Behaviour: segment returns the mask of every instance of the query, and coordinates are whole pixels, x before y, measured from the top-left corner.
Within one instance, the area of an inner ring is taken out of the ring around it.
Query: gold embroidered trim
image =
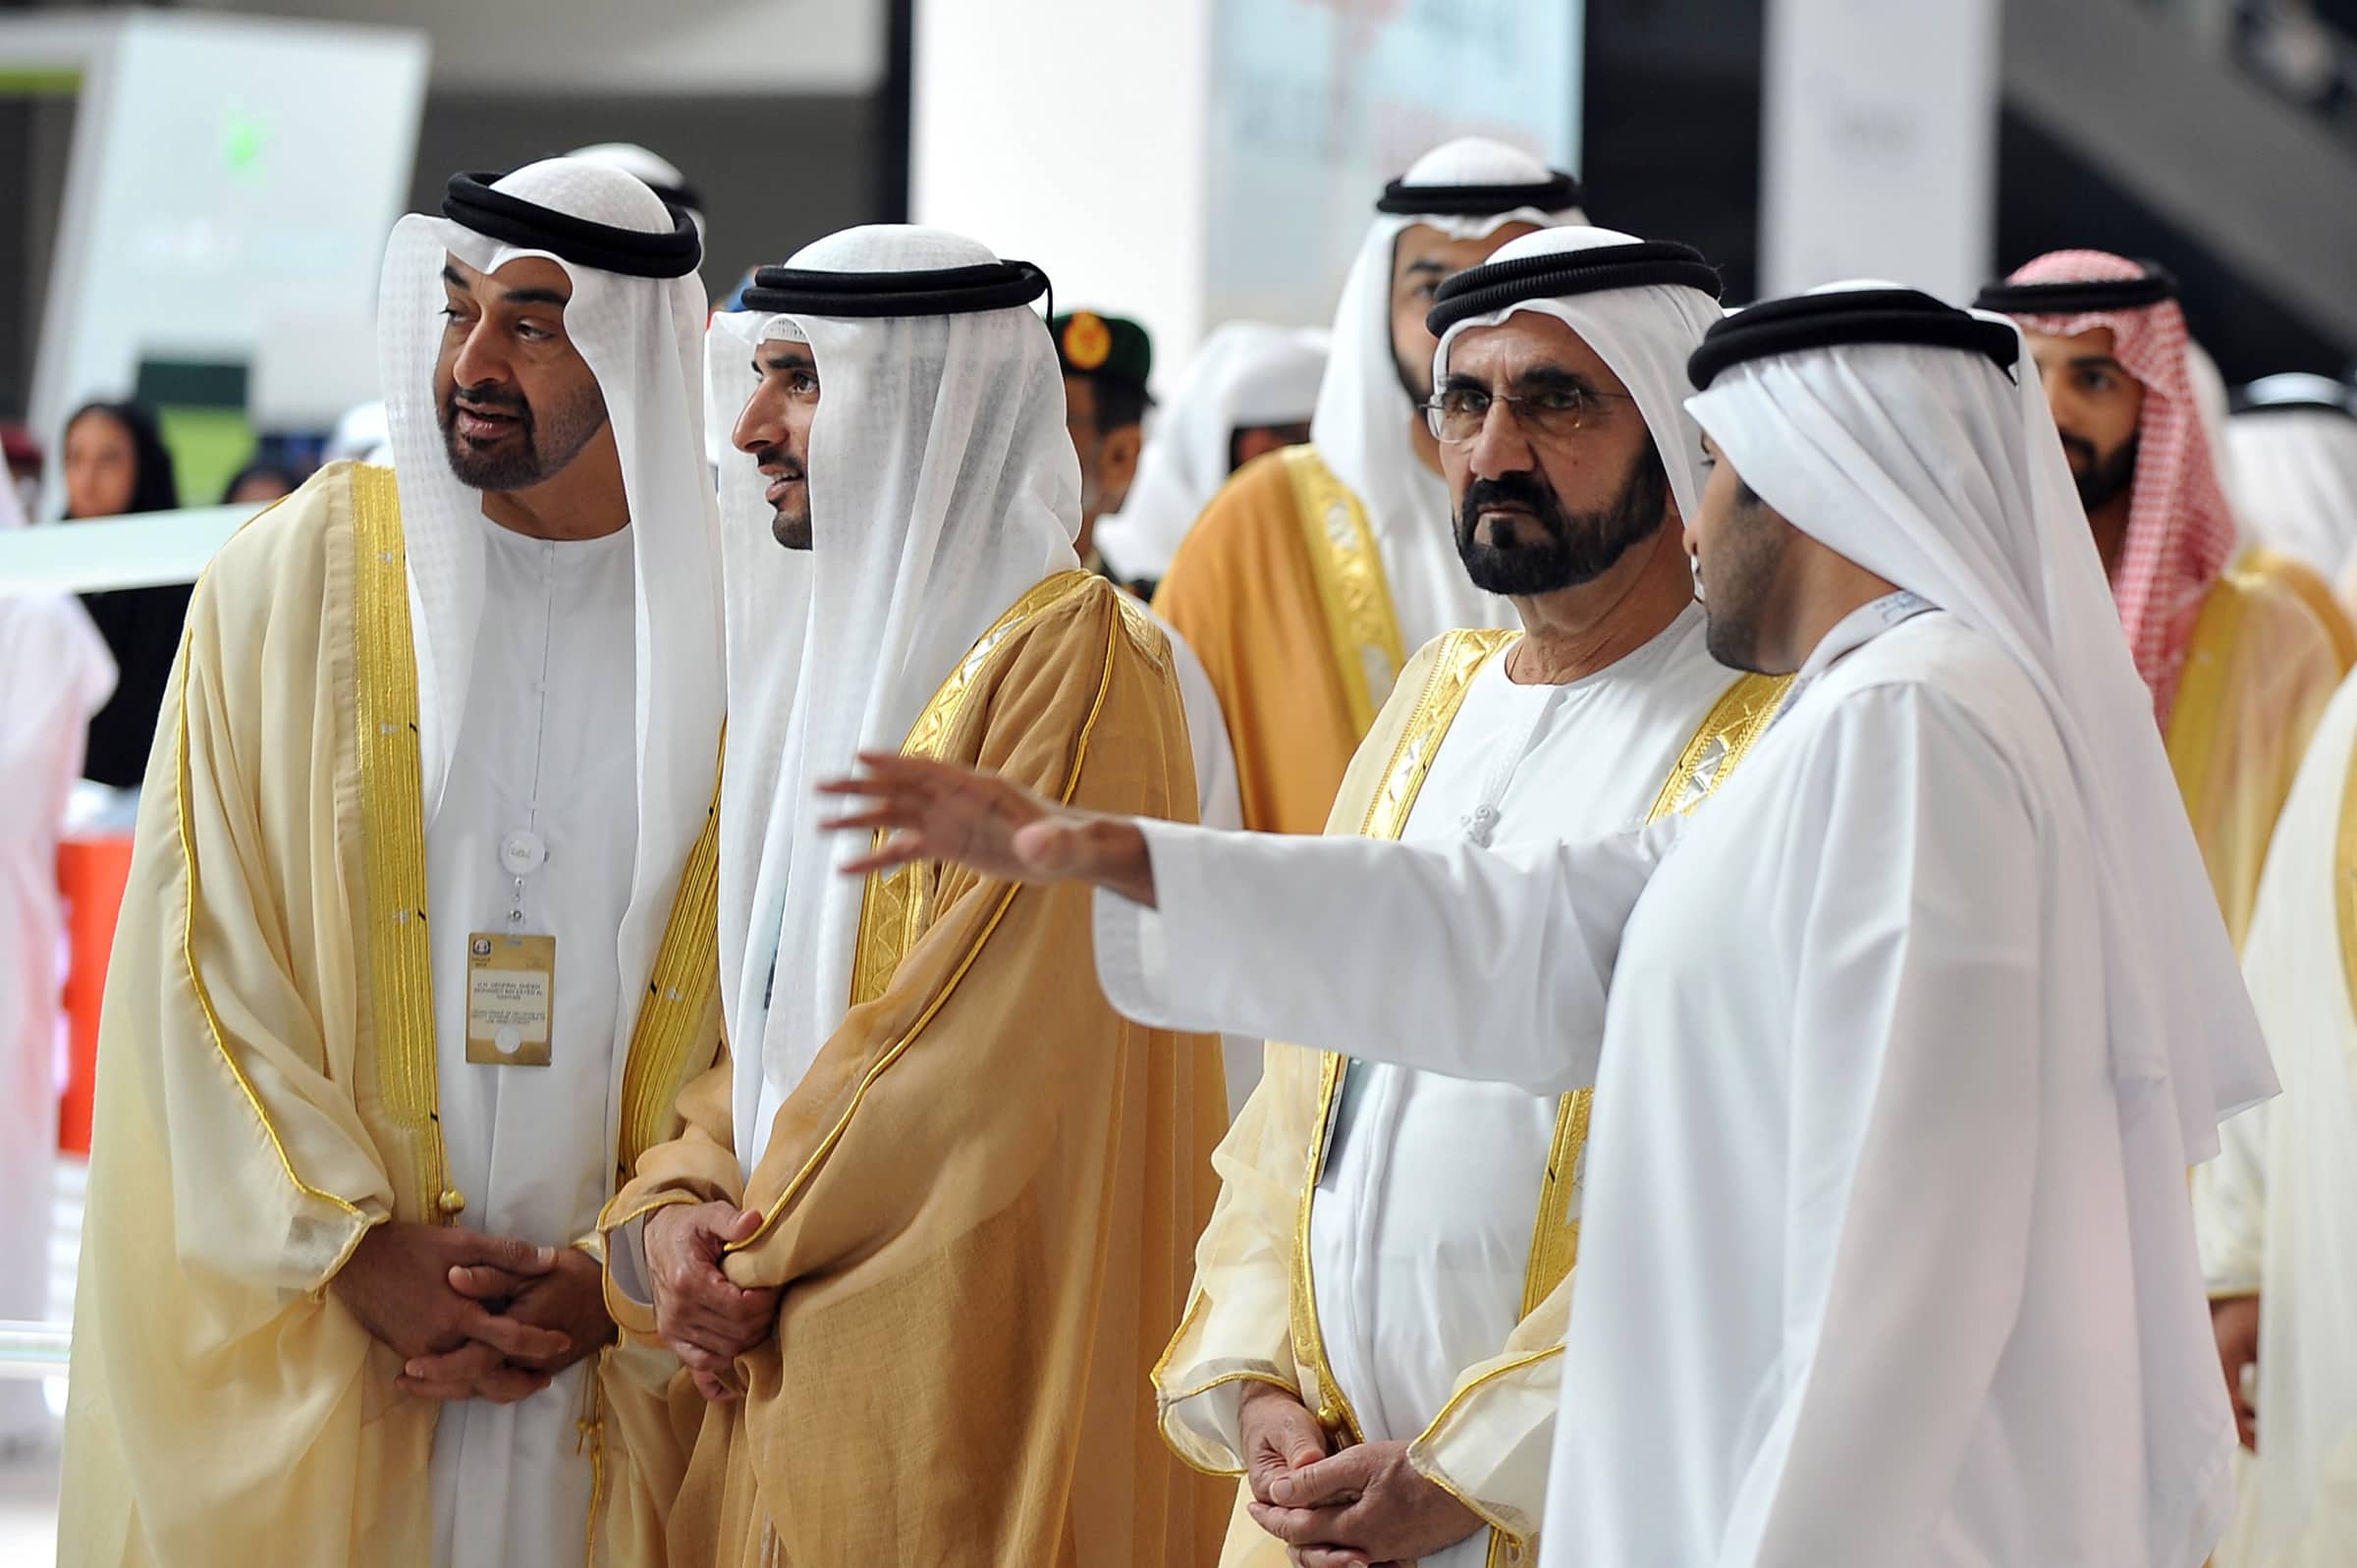
[[[1305,444],[1286,449],[1283,455],[1354,734],[1363,737],[1407,661],[1382,557],[1360,502],[1326,466],[1313,447]]]
[[[2165,749],[2179,791],[2194,822],[2206,821],[2218,735],[2224,712],[2228,674],[2241,640],[2241,628],[2252,591],[2249,583],[2230,572],[2215,582],[2207,593],[2185,655],[2165,739]]]
[[[719,780],[718,767],[708,816],[685,864],[656,955],[626,1059],[622,1086],[620,1168],[627,1176],[646,1150],[675,1136],[677,1101],[688,1078],[708,1064],[708,1060],[689,1061],[698,1029],[709,1029],[718,994],[717,898]]]
[[[932,894],[938,882],[939,867],[919,862],[867,877],[854,949],[850,1004],[856,1007],[883,995],[899,965],[930,924]],[[985,631],[921,710],[901,749],[904,755],[937,758],[988,662],[1015,629],[1096,579],[1089,572],[1074,570],[1054,574],[1031,587]]]
[[[349,472],[356,543],[356,699],[362,828],[365,942],[370,955],[368,999],[375,1038],[379,1097],[387,1119],[408,1135],[411,1148],[410,1214],[428,1222],[453,1223],[464,1202],[449,1190],[446,1158],[438,1120],[438,1090],[427,911],[417,680],[398,487],[392,469],[356,463]]]
[[[758,1247],[842,1138],[868,1091],[909,1049],[937,1017],[975,963],[1020,891],[1020,885],[1010,885],[1002,892],[988,919],[941,988],[906,1031],[864,1074],[842,1114],[763,1215],[762,1223],[750,1239],[728,1246],[729,1253]],[[1075,792],[1093,734],[1110,693],[1122,624],[1118,618],[1111,622],[1099,688],[1077,737],[1060,801],[1068,804]],[[1086,573],[1071,572],[1048,579],[1030,591],[992,632],[1002,634],[1008,621],[1027,619],[1026,605],[1031,614],[1094,579]],[[974,656],[970,654],[961,671],[974,667]]]
[[[1180,1390],[1166,1390],[1165,1382],[1173,1357],[1199,1316],[1208,1298],[1199,1282],[1194,1286],[1180,1323],[1150,1371],[1149,1383],[1157,1393],[1157,1425],[1166,1445],[1182,1464],[1202,1475],[1233,1479],[1246,1474],[1243,1469],[1219,1469],[1200,1465],[1171,1439],[1167,1419],[1171,1408],[1232,1382],[1261,1381],[1299,1395],[1296,1383],[1275,1372],[1240,1371],[1228,1373]]]
[[[1445,737],[1480,667],[1493,655],[1521,637],[1517,630],[1480,628],[1446,632],[1431,672],[1389,761],[1360,827],[1361,837],[1396,840],[1400,836]]]
[[[1491,1537],[1485,1562],[1488,1568],[1503,1568],[1518,1559],[1530,1542],[1441,1471],[1428,1450],[1433,1437],[1460,1405],[1495,1381],[1563,1354],[1563,1346],[1560,1343],[1508,1360],[1455,1391],[1410,1446],[1408,1460],[1417,1473],[1445,1490],[1490,1527]]]

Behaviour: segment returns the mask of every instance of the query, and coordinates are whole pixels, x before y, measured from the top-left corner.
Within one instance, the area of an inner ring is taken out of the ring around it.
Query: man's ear
[[[1118,513],[1135,476],[1142,448],[1142,424],[1129,424],[1101,439],[1098,461],[1104,514]]]

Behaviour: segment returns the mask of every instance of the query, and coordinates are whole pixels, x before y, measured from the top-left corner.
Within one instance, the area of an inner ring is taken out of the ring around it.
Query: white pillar
[[[1212,0],[1112,4],[1094,0],[918,0],[914,15],[910,204],[912,220],[968,234],[1000,253],[1041,264],[1053,282],[1058,309],[1089,305],[1135,317],[1153,334],[1158,365],[1181,362],[1202,331]]]
[[[1995,166],[1999,105],[1999,0],[1769,0],[1763,105],[1762,295],[1773,297],[1846,278],[1882,277],[1962,303],[1987,280],[1994,261]]]

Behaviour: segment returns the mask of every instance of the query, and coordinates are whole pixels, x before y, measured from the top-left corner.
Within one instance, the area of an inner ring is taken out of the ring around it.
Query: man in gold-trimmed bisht
[[[2347,666],[2331,622],[2339,611],[2316,574],[2273,551],[2254,551],[2236,563],[2236,532],[2188,376],[2186,324],[2169,276],[2159,268],[2099,251],[2065,250],[2043,256],[1982,292],[1978,305],[2014,316],[2032,350],[2138,667],[2152,694],[2170,761],[2230,934],[2239,946],[2248,927],[2271,836],[2316,723]]]
[[[1511,607],[1469,582],[1456,560],[1437,446],[1417,406],[1429,397],[1432,342],[1423,320],[1441,281],[1531,230],[1580,218],[1577,183],[1513,149],[1475,137],[1439,146],[1387,188],[1341,295],[1309,443],[1255,459],[1218,493],[1177,551],[1154,605],[1186,638],[1212,677],[1234,748],[1244,822],[1249,829],[1313,834],[1323,826],[1347,763],[1399,678],[1408,655],[1451,627],[1511,627]]]
[[[614,1341],[602,1299],[595,1216],[637,1149],[667,1136],[678,1090],[717,1046],[710,817],[724,699],[716,514],[701,460],[694,229],[630,175],[557,159],[504,177],[454,177],[440,218],[407,217],[390,240],[378,314],[396,469],[336,463],[239,532],[199,581],[142,792],[136,851],[109,974],[67,1426],[60,1561],[77,1567],[651,1563],[685,1451],[667,1400],[676,1378],[686,1417],[697,1403],[668,1357]]]
[[[1047,289],[1039,270],[939,230],[885,226],[842,232],[758,274],[744,312],[721,316],[711,333],[713,407],[735,410],[738,459],[722,470],[733,727],[721,797],[721,968],[731,1056],[687,1090],[684,1136],[649,1152],[607,1212],[611,1304],[626,1328],[672,1345],[711,1399],[669,1537],[674,1562],[1192,1567],[1216,1552],[1227,1491],[1184,1469],[1157,1440],[1146,1375],[1180,1316],[1189,1251],[1212,1206],[1209,1159],[1227,1110],[1215,1042],[1128,1025],[1072,967],[1088,941],[1088,899],[924,866],[861,882],[842,877],[812,787],[855,749],[897,749],[1002,769],[1061,800],[1191,820],[1196,802],[1186,731],[1167,642],[1138,603],[1077,563],[1078,476],[1052,342],[1028,304]]]
[[[1347,1057],[1348,1040],[1268,1046],[1263,1081],[1216,1157],[1223,1196],[1201,1244],[1189,1313],[1155,1376],[1165,1437],[1194,1466],[1243,1478],[1223,1561],[1230,1568],[1284,1568],[1288,1547],[1247,1513],[1282,1477],[1341,1449],[1316,1504],[1357,1493],[1385,1524],[1371,1533],[1296,1542],[1444,1568],[1529,1561],[1540,1531],[1576,1242],[1589,1092],[1554,1097]],[[1526,629],[1446,632],[1412,660],[1346,775],[1328,832],[1507,848],[1592,834],[1687,808],[1725,778],[1771,716],[1784,682],[1733,675],[1709,654],[1680,532],[1701,492],[1700,434],[1682,409],[1686,360],[1718,316],[1718,278],[1690,249],[1568,226],[1527,235],[1443,287],[1431,322],[1440,339],[1432,420],[1453,506],[1455,539],[1469,582],[1512,601]]]

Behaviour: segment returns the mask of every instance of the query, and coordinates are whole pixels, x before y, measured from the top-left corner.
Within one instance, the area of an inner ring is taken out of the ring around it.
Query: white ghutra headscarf
[[[638,832],[629,903],[618,942],[626,1037],[687,857],[708,817],[724,709],[718,517],[703,458],[697,340],[705,309],[692,267],[699,248],[690,230],[641,182],[617,170],[553,158],[509,173],[462,207],[460,176],[444,210],[469,213],[463,221],[412,213],[397,223],[387,247],[379,298],[380,374],[401,505],[420,697],[422,784],[428,826],[438,808],[464,715],[485,591],[481,495],[452,474],[434,402],[433,377],[443,327],[445,254],[487,274],[521,257],[544,257],[564,268],[574,291],[563,314],[567,337],[596,377],[615,435],[630,519],[635,580],[635,725]],[[622,272],[569,257],[607,252]],[[505,240],[466,226],[476,221],[508,232]]]
[[[1452,290],[1482,291],[1487,280],[1520,273],[1528,280],[1500,288],[1529,294],[1510,302],[1450,323],[1440,337],[1435,362],[1436,387],[1446,380],[1453,344],[1466,330],[1500,325],[1517,313],[1541,314],[1562,322],[1597,352],[1628,390],[1662,460],[1680,518],[1694,517],[1705,481],[1699,428],[1685,408],[1688,358],[1722,315],[1714,279],[1698,255],[1672,256],[1657,253],[1685,247],[1644,243],[1632,236],[1596,227],[1569,225],[1524,236],[1500,248],[1484,266],[1458,275]],[[1601,288],[1576,284],[1585,273],[1631,280]],[[1545,269],[1551,259],[1559,262],[1560,294],[1550,294]],[[1678,281],[1633,281],[1657,272]]]
[[[1423,417],[1400,382],[1392,330],[1392,289],[1397,240],[1410,226],[1431,226],[1457,240],[1484,238],[1507,224],[1585,223],[1573,187],[1533,157],[1502,143],[1468,136],[1428,151],[1386,195],[1385,209],[1397,209],[1429,192],[1437,211],[1382,210],[1371,224],[1345,279],[1336,311],[1328,365],[1312,420],[1312,442],[1331,472],[1359,499],[1377,542],[1405,649],[1412,651],[1443,631],[1459,626],[1518,625],[1507,602],[1471,586],[1453,541],[1447,485],[1418,460],[1412,443],[1412,423]],[[1461,190],[1551,187],[1566,194],[1540,198],[1565,203],[1546,210],[1504,195],[1497,211],[1466,212]]]
[[[736,1054],[735,1128],[744,1169],[757,1163],[775,1113],[848,1012],[863,887],[836,870],[841,846],[817,828],[826,811],[813,789],[863,749],[897,750],[928,699],[1005,610],[1047,575],[1078,567],[1079,479],[1053,344],[1038,313],[1020,304],[950,314],[851,315],[734,313],[716,317],[709,342],[713,407],[735,417],[758,383],[752,355],[763,341],[807,342],[821,386],[806,463],[813,549],[790,553],[775,542],[753,457],[733,453],[722,469],[732,731],[722,794],[721,976],[729,1033]],[[788,265],[804,273],[907,274],[1001,265],[983,245],[941,230],[884,224],[850,229],[807,245]]]

